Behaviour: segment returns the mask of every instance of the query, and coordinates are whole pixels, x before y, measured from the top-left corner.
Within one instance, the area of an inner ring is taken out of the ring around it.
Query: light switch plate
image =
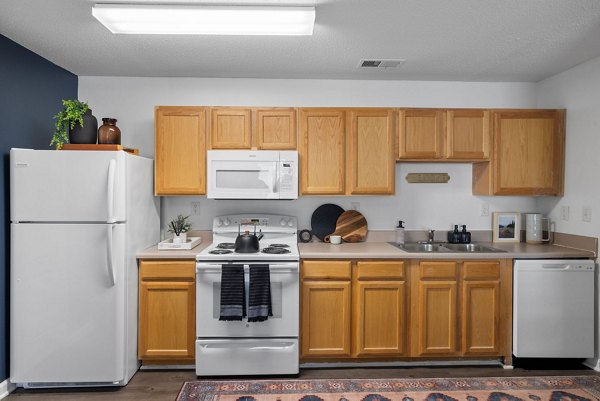
[[[591,222],[592,220],[592,210],[591,206],[583,206],[582,209],[582,221],[587,222]]]
[[[566,221],[570,220],[569,219],[569,206],[565,205],[561,206],[561,220]]]

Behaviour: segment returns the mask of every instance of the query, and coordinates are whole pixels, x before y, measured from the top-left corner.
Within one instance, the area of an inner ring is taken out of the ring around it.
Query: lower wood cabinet
[[[459,353],[457,340],[458,322],[457,306],[458,272],[457,262],[423,261],[412,271],[416,273],[413,280],[413,290],[411,294],[412,315],[413,319],[412,345],[412,354],[416,356],[435,355],[453,356]]]
[[[301,275],[302,279],[301,300],[301,357],[319,357],[323,356],[334,357],[349,357],[351,353],[350,342],[350,331],[351,263],[347,261],[304,261],[302,265]]]
[[[505,363],[512,364],[512,341],[511,337],[512,311],[512,260],[388,260],[371,261],[365,260],[306,260],[302,262],[301,337],[301,359],[306,360],[368,359],[372,360],[458,358],[503,358]]]
[[[139,312],[138,335],[138,356],[144,363],[165,364],[194,363],[195,356],[195,260],[141,260],[139,270]]]
[[[405,356],[406,348],[407,308],[406,296],[407,296],[404,262],[388,261],[375,261],[373,262],[357,262],[353,267],[353,300],[352,304],[353,334],[353,355],[358,357],[367,356]]]

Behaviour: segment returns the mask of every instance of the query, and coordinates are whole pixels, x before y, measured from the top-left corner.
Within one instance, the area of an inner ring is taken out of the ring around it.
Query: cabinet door
[[[345,191],[345,137],[346,133],[345,120],[345,111],[337,109],[300,109],[300,128],[301,142],[299,151],[301,170],[301,193],[306,195],[315,194],[343,195]]]
[[[492,113],[494,144],[494,149],[491,165],[487,163],[473,164],[473,194],[480,195],[552,195],[559,196],[563,194],[564,167],[564,110],[523,110],[519,111],[497,111]]]
[[[446,158],[454,160],[489,160],[490,134],[490,112],[486,110],[446,110]]]
[[[195,350],[195,261],[142,261],[140,265],[138,357],[143,360],[163,363],[194,360]]]
[[[205,142],[206,134],[206,109],[199,107],[170,107],[160,106],[155,109],[155,195],[194,195],[205,194],[206,180],[206,146]]]
[[[419,279],[415,281],[415,296],[416,321],[413,329],[414,339],[413,352],[415,356],[433,355],[438,356],[452,356],[458,354],[457,332],[458,328],[457,311],[457,264],[453,262],[421,262],[418,268],[418,275]]]
[[[443,157],[442,146],[444,128],[443,111],[435,109],[400,109],[398,115],[398,159],[438,159]]]
[[[564,157],[563,153],[564,141],[563,119],[561,111],[519,111],[515,112],[500,112],[494,113],[496,176],[496,194],[524,194],[557,195],[562,193],[562,188]]]
[[[274,149],[280,150],[291,149],[297,149],[296,110],[292,109],[256,109],[256,126],[257,145],[259,149],[265,149],[269,150]]]
[[[352,318],[353,328],[353,356],[400,356],[405,354],[406,346],[407,314],[406,298],[407,294],[404,262],[398,261],[359,261],[354,265]]]
[[[392,110],[382,109],[384,110],[353,110],[349,112],[350,129],[348,167],[348,189],[350,194],[394,194],[394,174],[395,168],[394,145],[394,114]]]
[[[499,325],[501,320],[500,311],[500,264],[496,261],[486,261],[482,262],[466,261],[463,265],[462,306],[461,310],[462,332],[462,349],[465,355],[477,355],[482,354],[497,355],[500,351],[500,338]]]
[[[211,149],[251,149],[251,109],[227,108],[213,108],[211,111]]]
[[[301,357],[318,357],[325,356],[346,357],[350,356],[350,291],[351,285],[350,281],[335,281],[303,281],[302,290]]]

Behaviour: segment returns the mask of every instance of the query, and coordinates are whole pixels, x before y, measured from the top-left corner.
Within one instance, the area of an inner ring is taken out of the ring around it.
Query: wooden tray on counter
[[[62,150],[81,150],[104,151],[117,151],[121,150],[135,155],[139,155],[139,149],[135,148],[131,148],[125,147],[121,145],[107,144],[65,144],[62,146]]]

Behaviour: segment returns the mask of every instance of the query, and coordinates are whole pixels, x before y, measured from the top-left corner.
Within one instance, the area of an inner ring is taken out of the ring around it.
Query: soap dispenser
[[[462,225],[462,233],[461,231],[462,239],[461,243],[471,243],[471,233],[466,230],[466,225]]]
[[[462,241],[462,237],[461,234],[458,229],[458,225],[454,225],[454,230],[451,234],[451,238],[449,240],[450,243],[459,243]]]
[[[395,229],[395,243],[399,245],[403,245],[404,243],[404,221],[400,220],[399,219],[398,224],[398,225]]]

